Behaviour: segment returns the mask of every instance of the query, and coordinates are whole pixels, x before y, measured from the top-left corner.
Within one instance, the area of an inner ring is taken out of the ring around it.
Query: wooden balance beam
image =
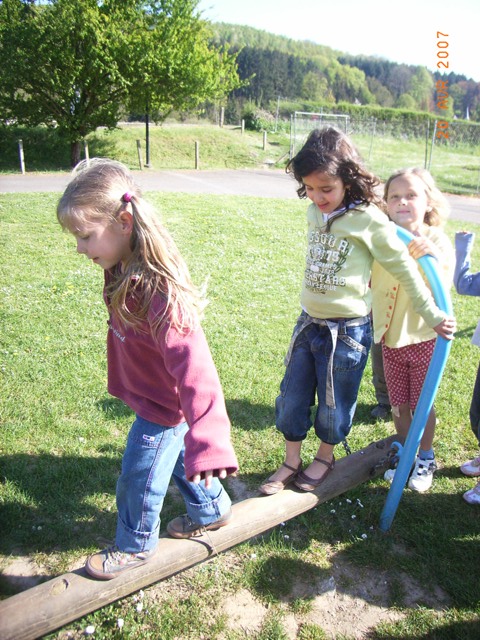
[[[155,556],[144,565],[128,571],[109,581],[96,580],[88,576],[83,568],[54,578],[0,602],[0,640],[29,640],[38,638],[61,627],[74,620],[143,588],[193,566],[270,529],[383,473],[388,466],[392,452],[391,445],[399,436],[391,436],[339,460],[327,479],[314,492],[308,493],[287,489],[273,496],[259,495],[233,505],[233,522],[227,526],[199,537],[187,540],[173,539],[164,534],[160,537],[159,548]]]

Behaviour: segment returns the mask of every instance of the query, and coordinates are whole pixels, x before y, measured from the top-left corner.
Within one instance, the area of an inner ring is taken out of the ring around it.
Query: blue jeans
[[[165,427],[146,420],[137,415],[129,433],[125,452],[122,461],[122,470],[118,481],[116,494],[118,513],[116,543],[121,550],[132,553],[151,550],[157,545],[160,527],[160,514],[169,483],[172,476],[184,499],[188,516],[196,523],[207,524],[213,522],[229,511],[231,504],[230,498],[217,478],[213,479],[211,486],[207,490],[203,480],[198,484],[193,484],[186,479],[184,464],[184,438],[189,426],[185,422],[175,427]]]
[[[317,395],[318,405],[314,422],[315,433],[323,442],[334,445],[344,440],[350,431],[356,406],[359,387],[368,357],[372,337],[369,317],[358,320],[362,323],[354,326],[355,320],[341,319],[337,321],[313,321],[303,328],[307,314],[302,313],[293,334],[298,333],[294,341],[284,377],[280,387],[280,394],[276,400],[276,425],[287,441],[303,441],[312,425],[311,408],[315,403],[315,394]],[[336,337],[336,345],[332,355],[334,343],[334,333]]]

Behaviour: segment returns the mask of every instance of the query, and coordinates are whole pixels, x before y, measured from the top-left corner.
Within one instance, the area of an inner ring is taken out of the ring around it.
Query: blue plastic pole
[[[392,484],[388,493],[385,505],[380,518],[380,529],[387,532],[393,520],[418,449],[433,402],[439,386],[450,350],[452,341],[437,336],[435,347],[409,431],[402,451]],[[451,301],[449,293],[445,288],[439,275],[437,261],[431,256],[425,255],[418,260],[423,269],[431,288],[435,302],[439,308],[450,316],[453,315]],[[402,227],[397,227],[397,234],[406,245],[415,237]]]

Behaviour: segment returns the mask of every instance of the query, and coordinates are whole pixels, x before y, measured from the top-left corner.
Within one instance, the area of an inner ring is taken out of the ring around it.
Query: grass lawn
[[[377,529],[389,486],[380,477],[204,564],[144,591],[144,611],[137,611],[129,597],[71,624],[50,638],[81,638],[87,625],[96,625],[95,638],[150,638],[166,640],[239,640],[248,636],[241,628],[231,629],[224,605],[243,592],[265,607],[265,617],[248,638],[274,640],[290,638],[287,621],[294,619],[299,640],[328,638],[320,621],[311,622],[316,584],[327,582],[339,564],[349,568],[335,587],[339,593],[357,593],[364,580],[378,581],[380,592],[365,599],[381,602],[396,618],[376,625],[367,637],[375,639],[431,638],[472,640],[480,636],[480,584],[478,578],[480,543],[480,510],[463,502],[461,494],[475,484],[458,470],[460,463],[478,453],[468,422],[468,409],[480,352],[469,343],[479,316],[478,299],[458,296],[451,291],[459,327],[436,401],[438,424],[435,445],[439,468],[431,491],[423,496],[406,490],[388,535]],[[1,246],[0,285],[2,294],[1,319],[0,561],[2,597],[11,596],[17,589],[6,577],[13,559],[30,559],[46,579],[78,566],[115,533],[115,484],[132,415],[124,405],[107,394],[105,351],[106,313],[101,295],[102,271],[76,254],[73,237],[63,233],[55,219],[56,194],[0,195]],[[185,256],[197,283],[208,279],[209,304],[204,325],[224,389],[242,474],[226,484],[235,499],[237,490],[251,492],[283,459],[282,439],[274,427],[274,402],[283,373],[283,359],[298,311],[298,299],[305,252],[305,202],[150,193]],[[353,451],[393,433],[392,422],[371,423],[369,416],[375,397],[367,368],[349,443]],[[163,524],[184,510],[175,493],[167,498],[162,517]],[[314,455],[318,441],[311,434],[305,444],[304,462]],[[446,228],[451,238],[465,224],[451,220]],[[475,248],[473,269],[480,269],[480,239]],[[126,621],[122,633],[116,624],[119,617]],[[347,454],[338,446],[337,458]]]

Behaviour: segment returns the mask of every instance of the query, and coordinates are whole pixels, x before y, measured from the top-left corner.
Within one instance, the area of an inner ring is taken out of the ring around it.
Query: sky
[[[293,0],[200,0],[198,6],[204,18],[212,22],[222,22],[249,26],[297,40],[309,40],[346,53],[381,57],[393,62],[425,66],[431,71],[436,71],[438,62],[448,62],[448,70],[442,66],[437,70],[447,73],[451,71],[480,82],[480,0],[402,0],[396,3],[385,0],[301,0],[297,3]],[[438,32],[446,35],[437,37]]]

